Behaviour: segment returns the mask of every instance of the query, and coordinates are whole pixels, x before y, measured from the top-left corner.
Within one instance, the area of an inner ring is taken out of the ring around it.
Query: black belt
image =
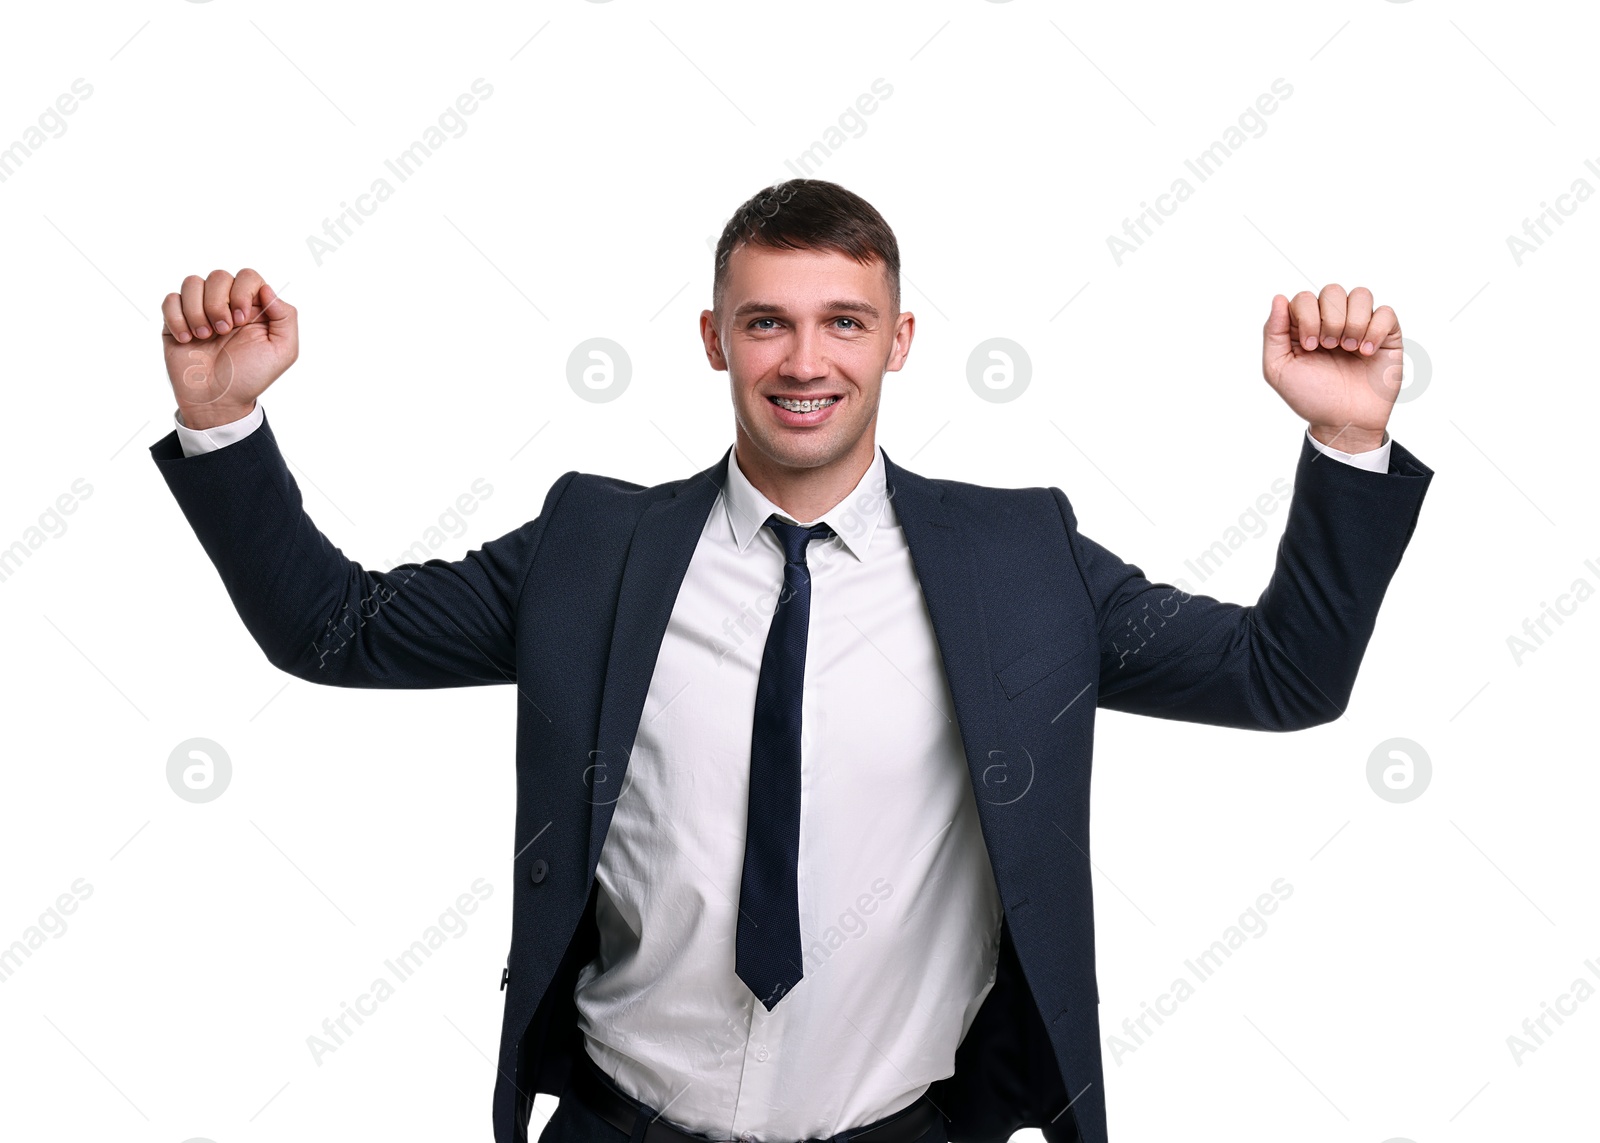
[[[691,1132],[668,1121],[652,1109],[622,1092],[580,1045],[575,1054],[571,1078],[572,1091],[582,1103],[610,1124],[631,1137],[641,1109],[653,1116],[643,1135],[643,1143],[708,1143],[708,1136]],[[914,1143],[932,1129],[942,1115],[925,1094],[911,1105],[874,1123],[840,1133],[829,1140],[808,1140],[803,1143]]]

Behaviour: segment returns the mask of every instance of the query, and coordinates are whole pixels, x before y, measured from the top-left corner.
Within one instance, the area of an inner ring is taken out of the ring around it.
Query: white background
[[[1438,472],[1341,720],[1286,737],[1103,714],[1093,806],[1102,1032],[1112,1035],[1280,877],[1294,889],[1269,923],[1131,1054],[1103,1048],[1113,1137],[1331,1140],[1577,1139],[1600,1056],[1600,998],[1586,1001],[1519,1063],[1506,1039],[1600,963],[1593,712],[1599,602],[1587,602],[1518,664],[1506,640],[1600,561],[1593,506],[1595,200],[1584,202],[1519,266],[1506,240],[1581,177],[1600,188],[1593,11],[1582,4],[1383,3],[1088,6],[1051,3],[356,5],[166,2],[10,6],[0,84],[0,146],[17,139],[80,77],[94,91],[0,186],[0,303],[7,353],[0,547],[18,539],[80,477],[93,491],[0,587],[9,762],[0,817],[0,947],[20,938],[79,877],[93,893],[0,987],[0,1136],[33,1139],[487,1139],[511,907],[513,700],[508,688],[376,693],[317,688],[272,669],[249,637],[146,452],[172,425],[156,314],[186,274],[255,266],[300,309],[302,355],[263,401],[317,523],[352,559],[386,569],[480,476],[494,492],[439,553],[451,559],[533,517],[553,479],[572,468],[653,484],[708,466],[732,438],[726,376],[707,367],[695,324],[710,295],[713,238],[738,202],[776,180],[879,78],[893,93],[811,173],[864,194],[896,228],[917,335],[907,368],[887,378],[878,438],[894,460],[928,476],[1065,489],[1086,533],[1159,578],[1246,603],[1267,583],[1282,510],[1202,585],[1184,568],[1295,465],[1303,427],[1260,378],[1260,328],[1274,292],[1369,285],[1432,369],[1391,420],[1393,436]],[[479,877],[494,889],[468,926],[319,1067],[306,1042]],[[1105,241],[1281,77],[1294,88],[1265,126],[1119,266]],[[480,77],[494,92],[427,164],[319,266],[306,242]],[[594,335],[622,343],[635,369],[629,390],[609,404],[581,401],[565,381],[568,352]],[[193,806],[167,787],[167,755],[197,735],[222,744],[235,770],[222,798]],[[1015,402],[980,401],[965,379],[968,353],[990,336],[1025,346],[1033,381]],[[1421,744],[1434,768],[1423,796],[1393,805],[1367,785],[1368,754],[1393,736]]]

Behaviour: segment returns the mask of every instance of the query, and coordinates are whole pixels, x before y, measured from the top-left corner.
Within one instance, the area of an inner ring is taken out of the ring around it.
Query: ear
[[[713,369],[720,371],[726,371],[728,367],[725,355],[722,347],[717,318],[713,310],[708,309],[702,311],[700,318],[700,330],[708,360]]]
[[[884,371],[899,371],[907,359],[914,335],[915,317],[910,311],[898,314],[894,335],[894,345]]]

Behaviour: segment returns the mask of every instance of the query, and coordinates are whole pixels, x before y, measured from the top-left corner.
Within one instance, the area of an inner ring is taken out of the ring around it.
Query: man
[[[735,444],[703,472],[655,487],[569,471],[554,483],[537,518],[465,556],[373,572],[345,558],[310,521],[257,398],[297,357],[296,312],[251,270],[188,278],[164,303],[166,357],[179,421],[150,451],[252,633],[272,663],[301,679],[341,686],[422,688],[511,682],[519,691],[514,916],[493,1122],[498,1143],[524,1140],[535,1093],[559,1096],[546,1143],[832,1140],[836,1143],[997,1143],[1032,1125],[1054,1143],[1105,1140],[1089,857],[1090,754],[1096,706],[1243,728],[1290,731],[1338,718],[1433,473],[1385,432],[1400,380],[1403,340],[1395,314],[1362,289],[1274,297],[1264,331],[1264,377],[1308,426],[1273,579],[1250,608],[1159,585],[1082,534],[1059,489],[998,489],[921,477],[893,463],[874,441],[882,375],[905,364],[916,321],[901,309],[895,235],[868,202],[832,183],[801,178],[761,191],[733,214],[718,246],[711,307],[699,322],[710,365],[730,374]]]

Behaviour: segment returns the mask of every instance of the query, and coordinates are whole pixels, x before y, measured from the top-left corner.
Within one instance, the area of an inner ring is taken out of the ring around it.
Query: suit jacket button
[[[543,859],[538,859],[532,864],[530,872],[533,883],[539,883],[543,881],[548,870],[547,862]]]

